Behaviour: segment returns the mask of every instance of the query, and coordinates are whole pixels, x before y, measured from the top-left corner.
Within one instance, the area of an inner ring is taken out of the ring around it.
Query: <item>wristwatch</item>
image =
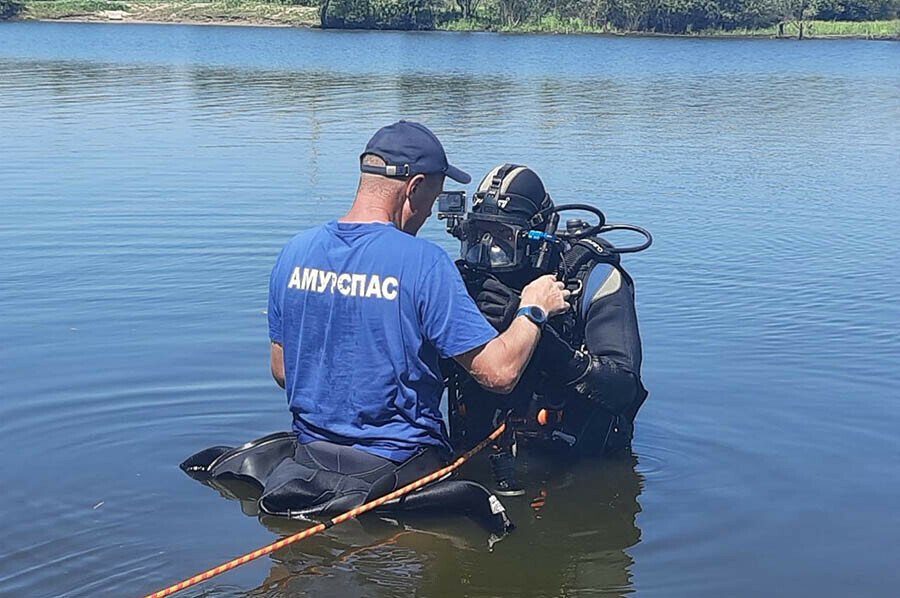
[[[516,312],[515,317],[524,316],[532,322],[542,329],[547,320],[547,316],[543,309],[535,305],[530,305],[528,306],[522,307]]]

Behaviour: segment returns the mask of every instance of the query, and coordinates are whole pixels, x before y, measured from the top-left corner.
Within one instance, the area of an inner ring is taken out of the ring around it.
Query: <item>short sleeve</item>
[[[418,298],[420,315],[426,340],[436,348],[441,357],[448,358],[459,355],[485,344],[497,336],[497,332],[485,319],[468,293],[457,268],[448,255],[441,250],[441,254],[430,269],[424,274],[424,281]]]
[[[283,344],[282,331],[282,313],[283,283],[280,279],[280,271],[281,255],[274,266],[270,275],[267,313],[269,337],[270,341]]]

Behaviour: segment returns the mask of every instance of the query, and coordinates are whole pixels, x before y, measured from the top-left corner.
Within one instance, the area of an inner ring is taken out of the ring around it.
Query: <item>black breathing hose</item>
[[[548,215],[566,211],[580,210],[589,212],[598,217],[598,223],[576,233],[555,233],[560,238],[573,243],[580,239],[617,230],[626,230],[636,232],[644,236],[646,240],[641,245],[622,247],[610,246],[609,251],[615,253],[635,253],[646,249],[651,246],[653,239],[650,232],[639,226],[627,224],[607,224],[605,214],[598,208],[588,204],[574,203],[549,207],[536,213],[532,219],[542,223]]]
[[[639,233],[644,236],[646,240],[642,244],[628,247],[618,247],[614,246],[609,250],[615,253],[634,253],[642,251],[651,246],[653,238],[650,232],[643,228],[635,225],[627,224],[606,224],[601,227],[597,234],[601,234],[616,230],[627,230]]]

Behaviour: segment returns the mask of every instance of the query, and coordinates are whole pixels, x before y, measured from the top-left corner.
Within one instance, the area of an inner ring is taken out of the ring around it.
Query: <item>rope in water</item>
[[[322,523],[272,543],[266,546],[154,593],[145,596],[144,598],[162,598],[173,594],[251,561],[321,532],[333,526],[344,522],[393,500],[397,499],[456,470],[478,452],[502,435],[506,428],[506,422],[502,424],[480,443],[447,466],[377,499],[364,504]]]

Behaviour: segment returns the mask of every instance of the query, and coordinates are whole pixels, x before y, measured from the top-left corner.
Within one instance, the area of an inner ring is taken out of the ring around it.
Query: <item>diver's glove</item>
[[[520,298],[514,291],[493,277],[486,277],[475,297],[475,301],[478,308],[492,326],[501,332],[507,329],[514,318],[520,303]]]
[[[599,405],[611,414],[621,415],[631,406],[635,398],[636,385],[633,374],[624,369],[610,359],[591,355],[583,374],[569,384],[576,393]]]

